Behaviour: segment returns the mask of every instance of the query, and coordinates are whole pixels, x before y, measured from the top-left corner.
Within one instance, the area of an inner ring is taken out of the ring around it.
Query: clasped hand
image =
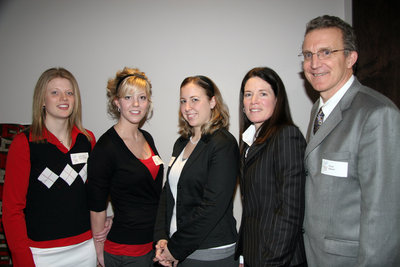
[[[168,243],[168,241],[163,239],[164,240],[159,240],[156,245],[156,254],[153,260],[154,262],[158,262],[160,264],[164,266],[171,267],[176,267],[178,264],[178,260],[175,259],[170,252],[167,245]]]

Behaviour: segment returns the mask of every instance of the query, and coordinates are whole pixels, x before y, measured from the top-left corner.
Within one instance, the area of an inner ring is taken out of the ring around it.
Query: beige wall
[[[84,126],[95,133],[97,138],[113,124],[106,114],[105,88],[107,79],[113,76],[117,70],[125,66],[138,67],[148,75],[153,85],[154,116],[144,127],[153,135],[164,162],[169,163],[172,146],[176,138],[179,84],[186,76],[198,74],[209,76],[219,86],[231,112],[231,132],[238,137],[238,93],[242,77],[254,66],[270,66],[280,75],[286,86],[293,116],[295,122],[305,135],[312,103],[305,93],[303,81],[300,77],[301,63],[297,56],[300,51],[306,22],[315,17],[324,14],[331,14],[349,20],[351,0],[201,0],[152,0],[146,1],[124,0],[12,0],[2,0],[0,7],[0,123],[9,122],[29,123],[31,119],[31,105],[34,86],[40,74],[49,67],[58,66],[66,67],[76,76],[82,92]],[[236,196],[235,213],[239,219],[241,212],[240,204]]]

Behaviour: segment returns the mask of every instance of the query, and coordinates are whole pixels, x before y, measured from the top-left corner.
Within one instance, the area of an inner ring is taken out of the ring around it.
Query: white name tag
[[[89,156],[88,152],[84,152],[80,153],[75,153],[70,155],[71,157],[72,164],[77,165],[75,164],[80,164],[88,162],[87,161]]]
[[[339,177],[348,177],[348,162],[335,161],[323,159],[322,161],[321,172],[323,174]]]
[[[168,166],[171,167],[176,157],[171,157],[170,161]]]
[[[152,157],[153,160],[156,165],[157,166],[163,164],[163,162],[159,156],[157,155],[156,155]]]

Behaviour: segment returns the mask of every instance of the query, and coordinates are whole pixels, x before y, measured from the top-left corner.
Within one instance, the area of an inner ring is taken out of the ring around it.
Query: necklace
[[[68,146],[69,140],[68,138],[64,138],[60,139],[57,137],[58,141],[62,144],[66,146],[67,144]]]
[[[189,139],[192,144],[195,145],[200,141],[200,139],[196,141],[192,141],[192,137],[191,135]]]

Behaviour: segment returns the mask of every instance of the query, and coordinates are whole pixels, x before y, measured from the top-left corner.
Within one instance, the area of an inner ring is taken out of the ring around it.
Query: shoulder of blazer
[[[295,136],[299,136],[304,142],[305,144],[305,140],[303,135],[297,126],[293,125],[284,125],[272,136],[269,138],[264,142],[260,144],[254,144],[254,147],[250,149],[248,155],[248,159],[252,158],[260,153],[263,153],[267,148],[272,149],[270,148],[274,149],[274,145],[276,144],[278,140],[283,140],[284,142],[287,137]]]
[[[173,149],[173,156],[175,156],[179,155],[189,141],[189,139],[181,136],[175,141]]]
[[[371,105],[371,107],[375,107],[378,108],[384,106],[397,109],[398,111],[398,108],[391,99],[390,99],[381,93],[369,87],[360,84],[360,88],[359,91],[358,96],[364,96],[368,99],[362,100],[364,101],[368,101]]]
[[[237,141],[233,135],[226,129],[224,128],[222,128],[218,130],[211,134],[207,134],[203,136],[202,135],[201,141],[207,144],[207,143],[214,142],[221,143],[225,143],[229,142],[230,143],[234,142],[237,146]]]
[[[211,134],[203,134],[200,140],[205,144],[214,143],[223,144],[227,142],[234,142],[237,146],[237,142],[235,138],[227,129],[223,128],[219,129]],[[176,141],[174,145],[174,152],[177,151],[180,153],[189,141],[189,139],[184,137],[180,136]]]
[[[287,135],[286,134],[287,132],[289,136],[296,136],[298,135],[304,137],[302,133],[298,127],[294,125],[285,125],[278,131],[277,136]]]
[[[398,109],[397,107],[390,99],[379,92],[373,89],[363,85],[359,82],[357,78],[356,78],[346,94],[342,97],[344,98],[339,102],[341,106],[341,110],[349,109],[353,102],[357,100],[359,107],[365,109],[374,110],[384,106],[393,108]]]

